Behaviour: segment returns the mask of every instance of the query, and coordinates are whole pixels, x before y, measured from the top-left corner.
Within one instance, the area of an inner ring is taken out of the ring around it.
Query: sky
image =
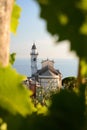
[[[70,49],[70,45],[68,41],[64,41],[60,44],[61,43],[55,44],[55,38],[53,37],[47,32],[46,27],[46,21],[45,21],[39,17],[40,11],[40,9],[37,3],[33,0],[17,0],[17,3],[21,6],[22,10],[21,16],[19,21],[20,21],[17,31],[16,35],[11,34],[11,42],[10,51],[11,53],[16,52],[16,58],[30,58],[30,55],[32,44],[35,43],[39,54],[39,58],[43,58],[44,59],[48,58],[62,59],[69,59],[76,58],[76,54],[74,52],[70,52],[69,49]]]

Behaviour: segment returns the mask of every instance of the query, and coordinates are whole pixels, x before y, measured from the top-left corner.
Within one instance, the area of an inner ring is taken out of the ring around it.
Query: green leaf
[[[11,32],[15,34],[19,23],[20,13],[21,15],[21,9],[16,3],[15,1],[13,8],[11,20]]]
[[[34,111],[33,107],[34,108],[31,102],[31,101],[30,97],[31,93],[26,87],[22,85],[22,83],[25,78],[25,76],[22,76],[15,71],[17,70],[12,69],[14,68],[8,67],[6,68],[0,68],[0,107],[1,107],[9,111],[13,114],[19,113],[20,114],[24,116],[28,114],[32,113],[33,109]]]
[[[87,0],[36,0],[40,6],[41,10],[40,15],[41,18],[45,19],[46,23],[48,32],[55,36],[55,35],[59,37],[58,41],[69,40],[71,44],[71,50],[74,50],[80,58],[85,58],[83,59],[87,60]]]
[[[21,129],[19,130],[23,129],[24,130],[24,129],[29,130],[46,130],[50,129],[54,130],[52,129],[59,130],[84,130],[83,128],[85,121],[85,113],[84,115],[85,109],[85,86],[82,85],[81,87],[80,85],[81,89],[78,93],[74,92],[75,91],[61,90],[60,93],[54,94],[52,97],[51,104],[49,108],[48,114],[43,116],[42,114],[36,115],[34,114],[28,117],[27,118],[25,121],[24,120],[21,126]]]
[[[87,73],[87,62],[86,62],[83,60],[82,59],[80,65],[81,63],[81,74],[83,78],[84,76],[86,81]]]
[[[15,60],[16,53],[12,53],[11,55],[10,53],[10,57],[9,60],[10,64],[14,65],[12,64],[14,64]]]

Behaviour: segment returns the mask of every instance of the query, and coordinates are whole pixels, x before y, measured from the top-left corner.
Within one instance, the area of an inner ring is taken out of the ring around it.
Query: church
[[[47,60],[42,60],[41,65],[42,63],[42,65],[41,69],[38,69],[37,66],[37,61],[39,60],[37,60],[39,53],[38,55],[37,49],[35,44],[33,44],[31,50],[30,57],[31,55],[31,77],[28,78],[29,84],[29,88],[34,92],[34,96],[36,96],[36,93],[39,88],[40,88],[44,89],[42,90],[46,92],[51,91],[55,91],[61,88],[62,86],[62,75],[59,70],[54,68],[54,62],[53,60],[45,59]]]

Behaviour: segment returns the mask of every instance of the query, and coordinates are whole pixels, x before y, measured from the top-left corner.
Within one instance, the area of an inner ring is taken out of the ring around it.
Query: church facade
[[[59,70],[55,69],[54,66],[54,62],[53,60],[45,59],[47,60],[42,60],[41,65],[42,63],[42,65],[41,69],[38,69],[37,66],[37,60],[38,54],[37,49],[35,44],[32,45],[30,56],[31,54],[31,75],[30,80],[31,78],[31,85],[29,85],[34,87],[35,85],[35,92],[39,86],[40,89],[40,86],[43,90],[43,91],[47,92],[51,91],[55,91],[61,88],[62,86],[62,75]]]

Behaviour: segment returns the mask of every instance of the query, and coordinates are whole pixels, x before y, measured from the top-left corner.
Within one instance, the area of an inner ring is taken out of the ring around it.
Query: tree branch
[[[11,16],[13,4],[14,0],[0,0],[0,64],[5,67],[6,66],[8,65],[9,61],[9,50],[10,36],[10,28]]]

